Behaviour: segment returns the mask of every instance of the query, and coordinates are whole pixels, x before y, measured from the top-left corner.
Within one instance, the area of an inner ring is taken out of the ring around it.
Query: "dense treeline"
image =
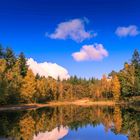
[[[29,69],[26,63],[26,59],[23,53],[20,53],[17,57],[14,53],[10,48],[3,49],[0,45],[0,104],[6,104],[29,103],[45,103],[49,101],[55,101],[74,100],[84,98],[90,98],[93,100],[113,100],[117,101],[120,99],[126,99],[131,96],[140,96],[140,58],[139,54],[137,50],[135,50],[130,63],[125,63],[123,69],[118,72],[112,71],[109,76],[103,75],[101,80],[93,78],[89,79],[79,78],[77,76],[73,76],[66,80],[61,81],[59,77],[58,77],[57,81],[51,77],[46,78],[38,75],[40,74],[34,75],[31,69]]]
[[[85,107],[85,108],[77,106],[58,106],[60,107],[48,108],[41,108],[37,110],[33,110],[13,112],[0,112],[0,137],[9,139],[22,140],[20,139],[28,140],[32,140],[34,137],[39,135],[39,133],[52,132],[56,127],[60,133],[59,129],[63,127],[66,128],[68,127],[71,130],[78,130],[78,129],[89,125],[93,127],[103,124],[105,131],[107,132],[111,130],[112,131],[116,134],[122,134],[128,136],[128,140],[139,140],[140,138],[140,115],[139,111],[135,110],[132,108],[125,108],[121,109],[119,106],[111,107],[96,106],[92,107]]]

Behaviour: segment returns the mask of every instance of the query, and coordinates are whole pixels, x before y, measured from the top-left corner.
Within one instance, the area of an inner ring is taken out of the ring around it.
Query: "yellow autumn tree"
[[[102,92],[106,92],[107,90],[108,85],[107,84],[107,79],[106,75],[103,75],[101,81],[101,88]]]
[[[58,100],[60,100],[60,102],[63,98],[63,89],[64,91],[63,87],[63,83],[60,81],[59,80],[58,87]]]
[[[48,77],[47,80],[47,85],[49,89],[48,92],[48,97],[49,95],[50,100],[57,100],[57,81],[51,77]]]
[[[31,103],[36,102],[36,96],[35,98],[36,94],[36,82],[35,77],[32,71],[32,70],[29,69],[27,72],[27,74],[23,80],[23,83],[22,83],[20,91],[21,91],[21,97],[23,100],[24,101],[28,103]]]
[[[90,84],[89,88],[90,98],[95,99],[93,100],[97,100],[102,99],[102,94],[101,89],[100,91],[101,86],[99,82],[95,83],[97,84]]]
[[[4,59],[0,59],[0,74],[4,73],[4,72],[6,69],[6,60]]]
[[[115,75],[112,77],[111,84],[111,90],[115,101],[118,101],[120,97],[120,83],[118,78],[117,75]]]
[[[101,93],[104,98],[108,98],[110,93],[110,80],[109,82],[106,76],[107,75],[103,75],[100,83],[100,87],[99,87],[101,91]]]
[[[47,85],[47,79],[44,77],[43,77],[37,80],[37,94],[36,95],[39,100],[39,101],[43,101],[47,98],[49,87]]]

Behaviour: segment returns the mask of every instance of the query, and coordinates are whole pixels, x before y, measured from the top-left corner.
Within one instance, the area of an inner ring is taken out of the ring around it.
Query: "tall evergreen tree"
[[[4,56],[4,50],[1,44],[0,45],[0,58],[1,60]]]
[[[7,70],[6,73],[6,78],[8,81],[8,87],[7,85],[8,91],[8,99],[7,99],[9,104],[12,104],[19,103],[20,99],[20,89],[22,82],[22,77],[20,73],[20,67],[18,59],[15,64],[12,68]]]
[[[140,56],[138,50],[135,50],[132,56],[132,57],[131,61],[133,65],[137,68],[139,67],[140,63]]]
[[[16,61],[16,58],[14,53],[12,49],[10,48],[6,48],[6,51],[4,57],[7,62],[7,68],[12,68],[14,65]]]
[[[36,81],[37,80],[41,79],[41,76],[37,73],[35,76]]]
[[[140,55],[138,51],[139,50],[135,50],[133,54],[131,62],[133,66],[134,64],[135,70],[135,91],[136,95],[140,95]]]
[[[21,52],[19,56],[19,62],[20,68],[20,72],[23,77],[26,76],[26,75],[28,68],[26,61],[26,60],[25,56],[23,52]]]
[[[119,72],[118,74],[119,80],[120,80],[122,97],[127,97],[134,96],[135,94],[134,85],[135,87],[135,69],[133,65],[126,63],[125,62],[124,69]]]

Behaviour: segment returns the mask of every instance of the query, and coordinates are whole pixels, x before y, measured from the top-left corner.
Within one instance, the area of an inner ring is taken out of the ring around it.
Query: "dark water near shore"
[[[68,106],[63,106],[59,107],[47,107],[34,110],[16,111],[6,111],[0,112],[0,140],[6,140],[4,139],[13,140],[59,140],[57,139],[66,140],[140,140],[140,110],[138,106],[138,108],[122,107],[117,106],[113,107],[102,107],[96,106],[90,107]]]

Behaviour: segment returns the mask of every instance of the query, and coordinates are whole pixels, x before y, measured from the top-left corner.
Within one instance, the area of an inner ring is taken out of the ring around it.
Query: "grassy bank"
[[[117,103],[117,102],[109,100],[103,101],[94,101],[87,98],[88,99],[83,99],[71,101],[53,101],[43,104],[36,104],[38,103],[32,104],[24,104],[14,105],[10,105],[0,106],[0,111],[9,110],[24,110],[35,109],[43,107],[47,107],[60,106],[69,105],[84,106],[108,106],[123,105],[134,105],[135,102],[136,104],[136,101],[135,100],[131,101],[133,100],[129,101],[130,100],[125,101],[121,101]],[[138,101],[137,102],[139,101],[140,104],[140,100],[136,100]]]
[[[113,101],[92,101],[88,99],[80,99],[82,100],[69,101],[65,101],[61,102],[59,101],[53,102],[55,101],[52,102],[50,102],[49,101],[48,106],[52,106],[67,105],[76,105],[83,106],[98,105],[102,105],[107,106],[105,105],[110,106],[117,104]]]
[[[85,106],[99,105],[102,106],[114,106],[116,103],[113,101],[92,101],[88,99],[80,99],[82,100],[68,101],[55,101],[49,102],[45,104],[26,104],[12,105],[0,106],[0,111],[9,110],[22,110],[29,109],[27,110],[31,109],[34,109],[44,107],[51,107],[55,106],[70,105]]]

